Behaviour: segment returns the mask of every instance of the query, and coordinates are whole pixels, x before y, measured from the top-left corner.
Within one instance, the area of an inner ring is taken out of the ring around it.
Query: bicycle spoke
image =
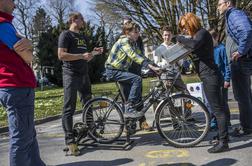
[[[167,141],[173,145],[179,147],[189,147],[195,145],[201,141],[207,133],[209,124],[209,118],[208,113],[206,109],[202,103],[197,99],[193,97],[183,94],[178,94],[180,95],[175,95],[173,100],[169,101],[162,106],[157,110],[159,115],[157,121],[158,121],[157,125],[158,131],[162,133]],[[165,115],[165,119],[161,117]]]
[[[123,117],[120,108],[113,102],[109,99],[103,98],[96,98],[98,99],[94,100],[90,103],[90,107],[86,107],[90,109],[90,110],[85,113],[83,113],[85,122],[90,126],[90,133],[89,131],[91,138],[92,138],[101,143],[110,143],[120,137],[123,131],[124,122],[123,121]]]

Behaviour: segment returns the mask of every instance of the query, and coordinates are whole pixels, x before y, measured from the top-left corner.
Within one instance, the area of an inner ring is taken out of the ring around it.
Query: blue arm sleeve
[[[0,23],[0,41],[4,43],[6,45],[11,49],[13,49],[14,44],[21,39],[16,36],[16,31],[14,27],[9,23]]]
[[[224,67],[224,81],[230,82],[231,73],[230,68],[228,61],[228,60],[225,47],[224,46],[221,50],[221,57],[223,61]]]

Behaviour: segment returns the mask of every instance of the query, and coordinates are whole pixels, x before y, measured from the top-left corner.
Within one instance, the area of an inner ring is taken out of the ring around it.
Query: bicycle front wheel
[[[194,146],[201,142],[207,134],[209,127],[209,114],[205,105],[198,99],[192,96],[185,94],[177,94],[168,99],[164,101],[158,106],[157,111],[155,117],[157,128],[159,133],[167,142],[173,146],[181,148]]]
[[[97,142],[102,143],[108,144],[113,142],[118,139],[121,135],[123,131],[124,127],[124,120],[121,108],[120,107],[116,102],[108,98],[98,97],[100,98],[95,98],[91,100],[85,105],[82,117],[83,122],[87,124],[89,131],[88,133],[91,138]]]

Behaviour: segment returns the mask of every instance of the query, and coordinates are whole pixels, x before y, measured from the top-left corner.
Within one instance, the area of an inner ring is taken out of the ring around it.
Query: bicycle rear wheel
[[[198,99],[192,96],[185,94],[178,94],[171,97],[171,100],[167,99],[159,104],[155,117],[157,128],[159,133],[167,142],[173,146],[181,148],[186,147],[191,147],[196,145],[202,141],[207,134],[209,127],[209,114],[205,105]]]
[[[120,107],[117,103],[112,100],[108,98],[98,97],[100,98],[95,98],[91,100],[85,105],[82,117],[83,122],[87,124],[89,131],[88,133],[91,138],[97,142],[107,144],[111,143],[118,139],[121,135],[123,131],[124,127],[124,120],[121,108]]]

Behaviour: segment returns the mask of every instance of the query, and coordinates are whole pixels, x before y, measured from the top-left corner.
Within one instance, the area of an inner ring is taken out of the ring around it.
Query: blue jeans
[[[250,78],[252,74],[252,58],[248,58],[245,57],[241,58],[236,62],[232,62],[231,67],[231,75],[233,90],[234,96],[238,103],[240,115],[240,123],[244,130],[248,130],[252,131],[252,101],[251,86],[251,82]]]
[[[37,141],[34,120],[34,90],[31,88],[0,88],[0,104],[5,107],[8,115],[9,130],[10,140],[10,150],[9,152],[10,166],[45,166],[45,163],[41,160]]]
[[[116,70],[112,69],[106,69],[106,74],[109,79],[116,81],[121,82],[125,88],[129,89],[128,102],[134,103],[134,104],[138,103],[141,99],[142,79],[141,77],[135,74],[125,71]]]

